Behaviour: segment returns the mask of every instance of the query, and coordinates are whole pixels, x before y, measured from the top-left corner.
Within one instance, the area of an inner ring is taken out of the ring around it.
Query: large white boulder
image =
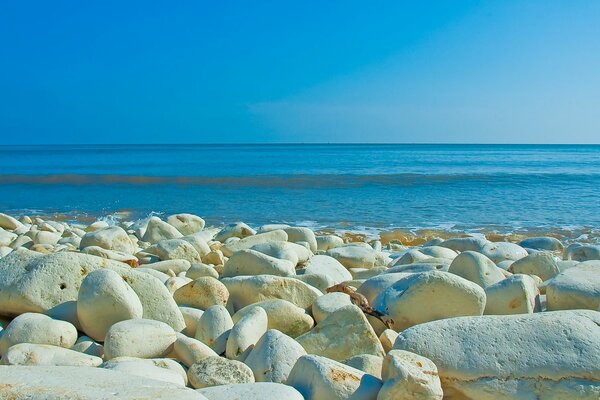
[[[207,387],[231,384],[254,383],[254,377],[250,368],[240,361],[226,359],[226,358],[212,356],[204,358],[191,366],[188,371],[188,378],[191,385],[195,388],[203,388]]]
[[[542,252],[538,252],[531,254],[512,263],[508,270],[515,274],[522,274],[535,275],[539,277],[544,281],[552,278],[560,273],[559,261],[554,254],[544,251]]]
[[[256,235],[256,231],[252,228],[246,224],[242,222],[236,222],[225,226],[215,235],[214,239],[217,241],[224,242],[228,239],[232,237],[240,238],[244,238],[250,236]]]
[[[192,214],[183,213],[179,214],[170,215],[167,219],[167,223],[173,226],[183,235],[190,235],[200,231],[205,227],[205,221],[200,217]]]
[[[174,351],[177,358],[180,361],[188,367],[204,358],[211,356],[219,356],[210,347],[198,340],[184,335],[180,333],[177,333],[177,339],[174,344]]]
[[[251,249],[279,259],[291,261],[296,267],[299,264],[305,264],[310,259],[313,254],[310,250],[303,246],[298,244],[286,241],[273,241],[271,242],[267,242],[255,245]]]
[[[290,337],[277,330],[271,329],[264,334],[256,344],[247,357],[244,362],[252,369],[256,382],[268,382],[285,383],[292,368],[300,356],[306,355],[306,352],[301,345]]]
[[[187,385],[187,375],[185,370],[179,363],[174,360],[166,358],[146,359],[131,357],[116,357],[100,365],[101,368],[107,369],[126,374],[154,379],[168,383],[172,383],[183,386]]]
[[[109,328],[117,322],[130,319],[143,317],[143,307],[137,295],[118,273],[107,269],[99,269],[88,274],[83,281],[78,294],[77,305],[77,317],[82,330],[93,339],[103,341]]]
[[[188,241],[181,238],[177,238],[175,239],[169,239],[161,240],[153,246],[146,249],[146,251],[156,255],[162,260],[170,260],[181,259],[189,261],[191,263],[201,263],[201,255],[195,247]]]
[[[599,310],[600,304],[600,262],[594,261],[587,261],[570,268],[559,274],[548,282],[546,286],[546,297],[548,310],[588,309],[595,310]]]
[[[314,320],[305,310],[285,300],[279,299],[272,299],[258,302],[247,306],[237,311],[232,317],[234,324],[238,321],[252,310],[257,307],[264,309],[268,317],[268,329],[275,329],[280,331],[289,336],[294,338],[310,330],[314,325]]]
[[[515,261],[524,257],[528,255],[527,251],[520,246],[516,244],[508,242],[489,242],[481,248],[480,252],[489,258],[495,263],[498,263],[505,260],[511,260]]]
[[[77,339],[77,330],[72,324],[65,321],[57,320],[45,315],[37,313],[25,313],[12,320],[2,332],[0,339],[0,355],[4,355],[10,347],[20,343],[43,344],[69,348],[73,346]]]
[[[311,229],[304,227],[288,227],[283,229],[287,233],[288,237],[288,241],[293,242],[305,242],[309,244],[310,249],[313,253],[317,251],[317,243],[316,238],[314,233]]]
[[[125,356],[143,358],[158,358],[165,357],[173,351],[173,346],[177,338],[175,331],[168,325],[159,321],[143,319],[132,319],[119,322],[110,327],[106,335],[104,342],[104,351],[105,359],[109,360],[113,358]]]
[[[376,253],[369,246],[369,248],[357,245],[349,245],[347,246],[337,247],[327,251],[327,255],[328,255],[334,258],[347,268],[373,268],[377,261]]]
[[[504,275],[494,262],[484,255],[483,254],[471,251],[465,251],[455,257],[449,267],[448,272],[452,273],[475,283],[484,288],[494,284],[504,279]]]
[[[268,318],[264,309],[260,307],[254,307],[234,324],[228,337],[226,345],[226,357],[230,359],[236,359],[243,362],[254,346],[267,330]]]
[[[287,241],[288,237],[287,233],[282,230],[275,230],[273,231],[267,232],[245,237],[239,240],[234,241],[226,243],[225,245],[221,247],[221,250],[225,256],[229,257],[238,251],[251,248],[256,245],[273,241]]]
[[[351,299],[349,295],[345,293],[339,292],[332,292],[319,297],[315,301],[312,306],[312,314],[317,324],[339,309],[345,306],[353,304]]]
[[[486,304],[484,314],[491,315],[528,314],[541,310],[539,295],[539,290],[534,279],[530,275],[515,274],[495,284],[485,288],[486,298]]]
[[[324,275],[332,279],[333,284],[337,284],[343,282],[352,280],[353,278],[350,272],[337,260],[331,256],[323,255],[314,255],[308,262],[305,268],[305,274],[313,274]]]
[[[521,247],[530,249],[551,251],[562,252],[564,248],[563,244],[557,239],[553,237],[532,237],[522,240],[519,244]]]
[[[166,239],[173,239],[183,237],[182,233],[178,231],[175,227],[163,221],[157,217],[151,217],[148,221],[146,228],[142,237],[140,238],[145,242],[153,244]]]
[[[383,385],[378,394],[377,400],[415,399],[413,400],[442,400],[443,393],[436,365],[430,360],[422,356],[409,352],[401,350],[392,350],[386,356],[383,361],[382,372]]]
[[[177,304],[181,306],[187,306],[200,309],[205,310],[214,305],[226,305],[229,297],[229,293],[226,287],[218,280],[212,277],[201,277],[186,284],[175,291],[173,297]]]
[[[401,333],[395,343],[395,349],[406,350],[428,358],[437,366],[445,396],[459,398],[485,400],[500,399],[532,399],[537,398],[560,399],[597,399],[600,395],[600,313],[595,311],[561,311],[519,315],[452,318],[414,326]]]
[[[233,277],[243,275],[259,275],[264,274],[282,276],[290,276],[295,275],[295,264],[291,261],[273,257],[255,250],[248,249],[236,252],[225,262],[222,277]]]
[[[57,346],[41,344],[21,343],[10,347],[2,357],[0,364],[5,365],[24,365],[47,366],[83,366],[94,367],[99,366],[102,362],[101,357],[94,356]]]
[[[114,226],[86,233],[81,239],[80,244],[81,249],[91,246],[97,246],[104,249],[117,251],[132,255],[135,251],[135,246],[124,229],[118,226]]]
[[[207,309],[203,314],[197,324],[195,338],[206,344],[218,354],[225,352],[227,340],[231,330],[234,324],[229,313],[225,307],[221,305],[216,305]]]

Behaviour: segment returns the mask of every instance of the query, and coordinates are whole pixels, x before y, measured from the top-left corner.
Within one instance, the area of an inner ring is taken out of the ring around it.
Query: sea
[[[269,144],[189,145],[94,145],[0,146],[0,211],[17,215],[40,215],[73,220],[103,219],[113,221],[184,212],[200,215],[212,226],[241,220],[252,225],[284,223],[320,229],[336,229],[375,233],[383,230],[471,232],[556,232],[573,237],[597,237],[600,230],[600,145],[358,144]]]

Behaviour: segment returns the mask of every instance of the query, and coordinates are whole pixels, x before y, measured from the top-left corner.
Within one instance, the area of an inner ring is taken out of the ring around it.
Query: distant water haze
[[[600,146],[596,145],[173,145],[139,146],[106,145],[99,146],[0,146],[0,210],[15,213],[65,213],[75,218],[83,215],[104,216],[127,209],[130,217],[140,217],[155,213],[191,212],[200,215],[213,224],[242,220],[254,224],[277,222],[305,224],[322,227],[369,229],[404,229],[433,228],[455,230],[492,229],[505,232],[521,229],[582,228],[598,229],[600,225]]]

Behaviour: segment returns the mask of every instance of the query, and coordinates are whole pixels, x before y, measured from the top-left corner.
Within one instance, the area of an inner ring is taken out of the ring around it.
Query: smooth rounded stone
[[[232,360],[216,356],[207,357],[192,365],[188,371],[188,380],[195,389],[215,386],[233,384],[254,383],[254,376],[251,369],[246,365],[240,361]]]
[[[203,230],[205,225],[205,221],[200,217],[192,214],[182,213],[180,214],[175,214],[171,215],[167,218],[166,222],[173,226],[183,235],[190,235]]]
[[[282,230],[290,227],[290,225],[286,224],[281,224],[276,223],[272,224],[267,224],[259,226],[257,230],[256,229],[256,233],[262,233],[269,232],[275,230]]]
[[[82,282],[78,295],[77,304],[77,317],[82,330],[93,339],[103,342],[109,328],[117,322],[129,319],[142,318],[143,314],[143,307],[137,295],[118,273],[107,269],[99,269],[88,274]]]
[[[395,349],[410,351],[429,359],[437,366],[445,396],[460,398],[489,400],[496,399],[527,399],[540,398],[563,399],[597,399],[600,393],[600,313],[596,311],[586,311],[578,310],[502,316],[464,317],[437,321],[412,327],[401,333],[395,344]]]
[[[412,264],[398,265],[388,268],[384,273],[388,274],[401,272],[404,273],[414,273],[432,271],[443,271],[447,272],[451,264],[452,260],[446,259],[441,259],[443,261],[438,261],[439,259],[428,258],[426,260]]]
[[[33,313],[24,313],[13,319],[7,327],[2,332],[0,339],[0,355],[4,355],[10,347],[20,343],[43,344],[69,348],[73,346],[77,339],[77,330],[73,325],[67,322],[53,319],[43,314]]]
[[[218,280],[212,277],[200,277],[178,289],[173,296],[177,304],[181,306],[187,306],[200,309],[205,310],[214,305],[226,305],[229,297],[228,289]]]
[[[268,232],[252,235],[236,241],[224,244],[220,249],[226,257],[231,257],[235,253],[241,250],[249,249],[256,245],[274,241],[288,241],[288,236],[286,232],[282,230],[275,230]]]
[[[321,294],[325,293],[327,288],[335,285],[335,282],[333,278],[327,275],[319,274],[300,274],[302,275],[297,275],[293,277],[293,278],[301,281],[319,290]]]
[[[8,247],[14,241],[18,238],[18,235],[0,228],[0,245]]]
[[[184,335],[178,332],[176,341],[174,344],[174,351],[178,360],[188,367],[204,358],[211,356],[219,356],[210,347],[198,340]]]
[[[568,260],[573,260],[581,262],[591,260],[600,260],[600,245],[579,245],[581,246],[572,247],[565,250],[565,258]]]
[[[71,348],[71,350],[75,351],[89,355],[98,357],[102,358],[104,353],[103,345],[96,342],[91,338],[87,336],[80,336],[77,340],[75,344]]]
[[[9,247],[3,246],[0,246],[0,258],[4,257],[9,254],[14,250]]]
[[[190,268],[186,272],[186,277],[193,279],[196,279],[202,277],[212,277],[218,280],[219,276],[217,271],[212,267],[208,265],[204,264],[192,264]]]
[[[418,250],[424,255],[436,258],[442,258],[453,259],[459,254],[455,251],[446,247],[439,246],[435,245],[431,245],[427,246],[423,246]]]
[[[344,241],[341,237],[334,235],[326,235],[322,236],[316,236],[317,250],[325,251],[344,245]]]
[[[403,253],[400,257],[395,258],[389,266],[394,266],[411,264],[421,262],[432,257],[423,253],[418,249],[411,249]]]
[[[187,272],[191,268],[192,264],[188,260],[182,259],[171,259],[148,264],[145,265],[146,268],[149,268],[166,274],[170,270],[177,274],[183,272]]]
[[[159,241],[164,240],[180,238],[183,236],[175,227],[157,217],[151,217],[148,221],[145,231],[141,239],[145,242],[148,242],[152,244],[158,243]]]
[[[195,337],[197,326],[200,319],[204,312],[205,311],[192,307],[180,306],[179,308],[181,312],[185,322],[185,328],[183,331],[187,336],[191,337]]]
[[[339,292],[331,292],[323,295],[316,299],[312,306],[312,313],[314,320],[318,323],[322,321],[336,311],[348,305],[353,305],[352,300],[348,294]]]
[[[180,364],[173,360],[164,358],[150,359],[145,359],[133,357],[118,357],[102,363],[99,368],[106,369],[129,375],[131,375],[158,380],[164,382],[171,383],[183,386],[187,386],[187,373]]]
[[[165,273],[158,271],[155,270],[151,268],[141,267],[137,268],[136,267],[136,271],[140,273],[144,273],[149,275],[157,279],[162,283],[164,284],[172,276],[170,276]]]
[[[222,242],[232,237],[236,237],[241,239],[250,236],[256,235],[256,231],[246,224],[242,222],[237,222],[225,226],[215,235],[214,240]]]
[[[99,366],[102,362],[101,358],[61,347],[50,345],[25,343],[22,343],[11,346],[2,357],[0,364],[5,365],[24,365],[47,366],[83,366],[94,367]]]
[[[439,246],[448,248],[458,252],[471,251],[480,251],[486,244],[491,243],[486,238],[482,237],[462,237],[460,238],[452,238],[444,241],[438,244]]]
[[[218,250],[212,250],[208,253],[203,256],[202,259],[202,263],[207,264],[218,265],[222,265],[225,263],[225,259],[223,254],[220,250],[216,249]]]
[[[378,400],[413,399],[418,400],[440,400],[444,397],[436,365],[430,360],[422,356],[407,351],[399,350],[393,350],[388,353],[383,361],[382,371],[383,385],[377,397]]]
[[[113,358],[125,356],[144,358],[159,358],[167,356],[173,349],[173,345],[176,340],[176,332],[168,325],[159,321],[143,319],[132,319],[119,322],[111,326],[106,335],[104,343],[105,360],[109,360]]]
[[[181,238],[178,239],[170,239],[162,240],[146,250],[158,256],[162,261],[166,260],[183,259],[188,261],[191,263],[201,263],[201,256],[193,245]]]
[[[188,278],[175,276],[176,277],[172,277],[168,278],[165,284],[170,293],[174,294],[176,291],[188,284],[192,282],[192,280]]]
[[[210,252],[211,250],[205,239],[205,234],[202,232],[198,232],[193,234],[182,237],[181,239],[191,244],[197,251],[201,258]]]
[[[555,256],[555,255],[549,252],[544,251],[532,254],[513,262],[508,270],[513,273],[518,274],[526,274],[537,275],[544,281],[552,278],[561,272],[558,264],[559,260]]]
[[[62,237],[60,233],[55,232],[41,231],[37,231],[32,238],[34,244],[41,245],[53,245],[57,244]]]
[[[381,293],[372,304],[375,309],[392,318],[394,322],[394,330],[401,331],[415,325],[440,319],[471,315],[478,316],[483,314],[486,301],[485,291],[478,285],[451,273],[434,271],[411,275],[397,282]]]
[[[9,239],[8,242],[4,241],[1,236],[11,232],[4,231],[0,227],[0,245],[4,246],[8,246],[9,248],[14,249],[24,246],[25,247],[29,246],[33,244],[33,242],[31,238],[25,235],[21,235],[17,237],[13,240]],[[14,238],[11,235],[10,238]],[[79,246],[77,243],[77,249]],[[65,239],[64,237],[61,241]]]
[[[117,272],[129,285],[134,290],[143,306],[144,313],[143,318],[159,320],[168,324],[178,331],[182,330],[185,326],[184,320],[171,294],[161,281],[150,275],[131,268],[126,264],[86,254],[67,252],[43,255],[25,249],[21,249],[0,260],[0,315],[17,315],[28,311],[45,312],[62,303],[77,300],[79,288],[84,278],[92,271],[104,268]]]
[[[267,330],[268,324],[268,318],[264,309],[260,307],[255,307],[250,310],[233,325],[227,340],[225,353],[227,358],[243,361],[254,347],[254,346]]]
[[[553,310],[586,309],[594,310],[598,310],[600,306],[600,264],[588,261],[579,264],[566,270],[547,282],[546,290],[547,310]]]
[[[66,301],[66,302],[59,304],[45,312],[44,314],[56,320],[66,321],[70,323],[77,328],[77,330],[81,331],[81,327],[78,319],[77,312],[77,301]]]
[[[307,355],[299,358],[289,375],[286,384],[293,387],[301,393],[305,400],[349,400],[353,399],[370,400],[375,400],[382,385],[381,380],[369,374],[331,359],[315,355]]]
[[[317,324],[312,330],[296,338],[297,342],[305,349],[308,354],[317,354],[339,361],[347,359],[358,354],[370,354],[378,356],[384,356],[383,348],[376,334],[361,309],[354,305],[347,305],[335,311],[322,321]]]
[[[375,267],[370,269],[358,268],[354,268],[348,269],[354,279],[363,279],[365,280],[381,274],[387,272],[388,268],[383,266]],[[340,281],[336,283],[341,283]],[[352,279],[348,279],[347,281]]]
[[[139,263],[137,257],[133,255],[118,251],[110,250],[105,249],[98,246],[89,246],[79,250],[83,253],[92,255],[113,260],[125,263],[129,265],[134,265]]]
[[[100,229],[104,229],[109,227],[109,225],[107,221],[103,220],[98,220],[85,227],[85,232],[92,232]]]
[[[511,260],[505,260],[496,264],[498,268],[507,271],[511,268],[509,267],[515,262]]]
[[[222,279],[222,283],[226,286],[230,294],[230,301],[235,311],[249,305],[265,300],[276,299],[281,299],[286,300],[305,310],[309,309],[314,301],[322,294],[319,290],[297,279],[286,277],[267,275],[258,275],[254,276],[240,276],[232,278],[226,278]]]
[[[24,227],[23,224],[13,217],[9,215],[4,213],[0,213],[0,228],[11,230],[15,230]]]
[[[381,379],[383,358],[384,357],[367,354],[359,354],[348,359],[342,362],[344,364],[357,369],[380,379]]]
[[[492,260],[491,260],[483,254],[471,251],[465,251],[455,257],[448,269],[449,272],[475,283],[483,288],[494,284],[504,279],[504,275]]]
[[[327,255],[328,255],[334,258],[347,268],[374,268],[376,261],[376,254],[372,249],[356,245],[349,246],[337,247],[327,251]]]
[[[310,330],[314,325],[314,321],[312,317],[307,314],[305,310],[285,300],[276,299],[266,300],[249,305],[237,311],[232,318],[233,322],[236,323],[255,308],[260,307],[266,312],[268,320],[268,329],[274,329],[282,332],[290,337],[294,338],[303,334]]]
[[[234,324],[229,313],[225,307],[221,305],[216,305],[209,308],[204,312],[197,325],[195,338],[212,348],[217,354],[221,354],[225,352],[226,348],[227,339]]]
[[[333,281],[333,285],[346,281],[352,280],[353,278],[351,273],[336,259],[327,255],[314,255],[308,262],[305,268],[305,274],[311,274],[324,275],[330,277]]]
[[[289,227],[282,229],[287,233],[289,242],[305,242],[309,244],[310,249],[313,253],[317,251],[317,244],[316,237],[314,233],[311,229],[304,227]]]
[[[288,241],[274,241],[272,242],[268,242],[255,245],[251,249],[268,255],[275,258],[291,261],[295,266],[304,264],[312,257],[313,253],[305,247]]]
[[[198,389],[197,392],[200,393],[210,400],[221,400],[225,399],[238,400],[263,400],[267,399],[288,400],[304,400],[303,396],[295,389],[289,386],[277,383],[261,382],[263,383],[237,384],[222,385]]]
[[[557,239],[553,237],[531,237],[523,240],[518,244],[522,247],[539,250],[554,251],[558,251],[562,252],[564,247],[562,243]]]
[[[508,242],[489,242],[481,248],[480,252],[489,258],[495,263],[500,262],[506,260],[511,260],[515,261],[522,258],[527,256],[528,254],[526,250],[520,246],[516,244]]]
[[[268,382],[285,383],[289,374],[297,359],[307,354],[303,347],[290,337],[275,329],[270,329],[263,335],[250,352],[244,362],[250,367],[253,372],[256,382]]]
[[[402,279],[412,275],[412,273],[395,272],[397,273],[389,273],[378,275],[374,277],[368,279],[358,287],[357,292],[365,296],[370,304],[372,305],[376,297],[386,289]]]
[[[290,276],[295,275],[295,264],[288,260],[275,258],[263,253],[250,249],[239,251],[233,254],[224,264],[223,277],[231,277],[247,275],[259,275],[263,274],[281,276]]]
[[[528,275],[519,274],[515,274],[493,285],[486,287],[485,291],[487,299],[484,314],[491,315],[526,314],[541,311],[541,308],[539,296],[540,294],[534,279]]]
[[[399,334],[398,333],[392,329],[386,329],[380,334],[379,339],[382,344],[385,353],[387,353],[392,349],[395,342]]]
[[[119,251],[128,254],[133,254],[135,251],[135,247],[125,230],[117,226],[113,226],[107,228],[101,229],[91,232],[86,233],[81,239],[80,246],[82,249],[89,246],[97,246],[109,250]]]

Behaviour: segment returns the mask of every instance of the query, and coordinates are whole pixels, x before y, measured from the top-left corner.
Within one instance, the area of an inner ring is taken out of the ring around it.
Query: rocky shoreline
[[[139,399],[353,399],[600,399],[600,244],[592,241],[567,243],[550,236],[522,238],[517,242],[497,241],[499,237],[428,237],[425,241],[390,233],[368,242],[359,235],[342,235],[286,225],[249,226],[241,222],[210,229],[200,216],[182,214],[109,224],[103,220],[86,224],[24,216],[16,218],[0,212],[0,398],[34,399]]]

